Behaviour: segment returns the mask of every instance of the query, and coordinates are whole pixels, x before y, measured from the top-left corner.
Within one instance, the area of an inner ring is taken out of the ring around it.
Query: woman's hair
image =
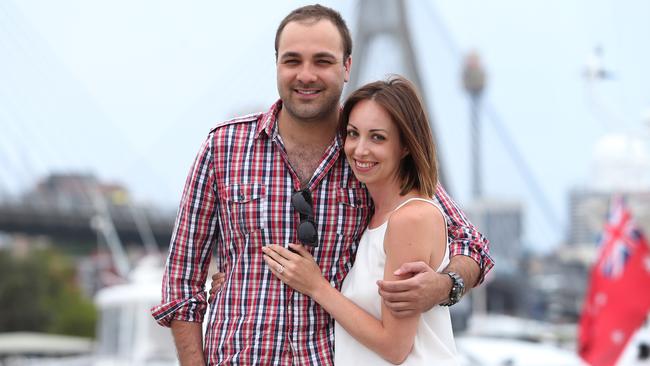
[[[385,81],[378,81],[367,84],[352,93],[345,101],[339,121],[339,131],[345,140],[350,113],[359,102],[366,100],[372,100],[383,108],[389,115],[398,128],[402,144],[407,148],[409,154],[401,160],[398,176],[401,182],[401,194],[403,195],[414,189],[429,197],[434,196],[438,180],[437,159],[429,122],[415,87],[409,80],[397,75],[392,75]]]

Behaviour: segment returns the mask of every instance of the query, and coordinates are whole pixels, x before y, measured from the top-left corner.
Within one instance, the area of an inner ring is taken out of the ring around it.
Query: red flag
[[[605,227],[597,261],[591,270],[591,278],[580,321],[578,345],[580,356],[591,366],[607,366],[614,365],[634,332],[640,327],[650,311],[650,250],[648,243],[634,223],[623,199],[618,197],[613,199],[608,222]]]

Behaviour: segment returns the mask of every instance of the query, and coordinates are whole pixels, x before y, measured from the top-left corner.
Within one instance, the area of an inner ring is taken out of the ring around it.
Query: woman
[[[447,265],[449,253],[445,218],[439,207],[430,199],[434,194],[437,181],[437,168],[435,150],[429,125],[421,103],[412,84],[400,76],[368,84],[353,93],[344,104],[340,119],[340,128],[344,141],[345,154],[358,180],[365,184],[374,201],[374,214],[360,241],[354,265],[344,281],[340,292],[331,286],[306,248],[289,243],[290,250],[278,245],[264,247],[265,260],[274,275],[288,285],[315,300],[336,320],[335,335],[335,365],[378,365],[387,363],[415,365],[456,365],[456,353],[448,308],[437,306],[422,314],[398,319],[384,306],[377,292],[376,281],[380,279],[391,280],[398,279],[393,273],[404,262],[425,261],[440,272]]]

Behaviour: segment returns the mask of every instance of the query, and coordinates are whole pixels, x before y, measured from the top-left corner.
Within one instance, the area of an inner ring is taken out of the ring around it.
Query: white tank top
[[[376,318],[381,320],[381,298],[378,293],[376,281],[383,279],[386,257],[383,245],[388,221],[379,226],[373,229],[367,228],[363,234],[359,244],[354,265],[343,282],[341,292],[357,305]],[[412,350],[403,365],[421,365],[454,366],[458,365],[449,311],[448,307],[436,306],[421,315]],[[335,366],[392,365],[377,354],[360,343],[336,322],[335,327]],[[442,262],[436,272],[442,271],[449,263],[449,239],[445,228],[447,245]],[[411,198],[398,206],[395,210],[414,200],[429,202],[442,212],[446,222],[446,217],[438,205],[433,201],[417,198]]]

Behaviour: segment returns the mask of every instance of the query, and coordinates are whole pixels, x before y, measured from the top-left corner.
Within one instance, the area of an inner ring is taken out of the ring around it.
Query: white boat
[[[129,275],[129,283],[113,286],[100,290],[94,299],[100,314],[97,335],[97,345],[95,355],[93,359],[93,366],[129,366],[133,365],[152,366],[166,366],[177,365],[176,353],[170,329],[159,326],[150,315],[150,308],[160,303],[161,291],[161,282],[163,271],[159,258],[152,256],[147,256],[141,260],[137,267]]]

